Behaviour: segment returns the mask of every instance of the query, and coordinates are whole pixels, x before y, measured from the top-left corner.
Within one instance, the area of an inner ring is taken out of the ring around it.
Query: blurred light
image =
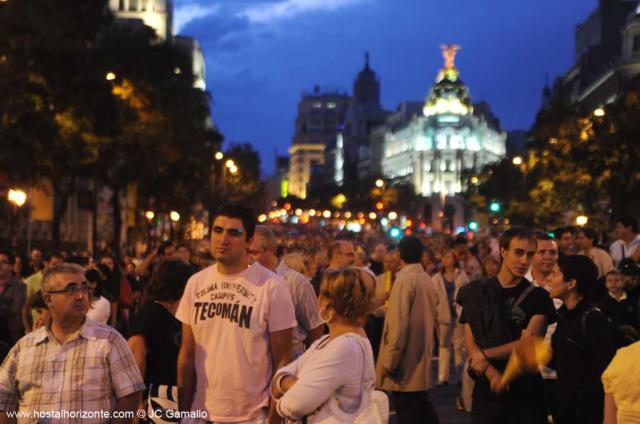
[[[108,81],[112,81],[116,79],[116,74],[113,72],[107,72],[106,76],[105,74],[105,79]]]
[[[298,208],[298,209],[295,210],[295,215],[297,216],[301,216],[302,214],[302,210]]]
[[[405,227],[412,227],[413,225],[413,223],[411,219],[407,219],[405,222]]]
[[[225,164],[225,165],[227,168],[231,168],[235,166],[235,164],[233,160],[229,159],[228,159]]]
[[[381,179],[377,179],[375,182],[376,187],[381,188],[384,186],[384,181]]]
[[[286,211],[289,211],[291,208],[292,207],[290,203],[288,202],[284,204],[283,207]]]
[[[595,117],[601,117],[605,116],[605,110],[601,107],[597,108],[596,108],[593,113]]]
[[[364,225],[365,223],[366,222],[364,218],[360,218],[359,217],[358,222],[360,225]]]
[[[388,216],[390,220],[394,220],[397,219],[398,215],[396,212],[392,211],[388,214]]]
[[[8,195],[7,197],[8,201],[18,207],[22,207],[25,203],[27,198],[27,196],[25,192],[19,189],[11,189],[8,191]]]
[[[266,221],[267,220],[267,216],[264,214],[260,214],[257,219],[258,221],[258,222],[262,223]]]
[[[383,202],[379,201],[377,203],[376,201],[375,207],[377,210],[381,210],[385,207],[384,206]]]
[[[309,216],[307,215],[302,215],[300,218],[300,222],[303,224],[307,224],[309,221]]]
[[[291,219],[291,223],[296,224],[299,222],[299,218],[296,216],[292,216]]]
[[[322,216],[325,218],[330,218],[331,216],[331,212],[328,210],[324,210]]]
[[[153,211],[149,210],[146,210],[144,214],[145,218],[150,221],[155,217],[155,213]]]
[[[401,232],[397,227],[393,227],[390,231],[390,236],[394,238],[400,237],[402,233]]]
[[[340,217],[340,213],[338,212],[334,212],[333,215],[334,218],[338,218]]]
[[[491,221],[491,223],[495,225],[498,224],[498,219],[496,218],[492,218]]]
[[[171,211],[169,215],[171,221],[176,222],[180,220],[180,215],[179,213],[175,211]]]
[[[491,212],[499,212],[501,209],[501,205],[499,202],[493,201],[495,202],[491,202],[489,208]]]
[[[385,217],[382,217],[380,221],[383,226],[386,226],[388,224],[389,220]]]
[[[357,215],[358,218],[364,218],[364,214],[363,212],[359,212]]]
[[[177,75],[181,74],[181,69],[178,67],[177,66],[174,70],[174,73]]]
[[[277,201],[272,201],[271,205],[275,208],[277,205]]]
[[[316,216],[316,210],[314,209],[310,209],[309,212],[309,216]]]
[[[214,157],[215,157],[216,160],[220,160],[223,159],[224,155],[222,152],[216,152]]]
[[[230,168],[230,170],[231,174],[235,174],[239,171],[238,170],[237,166],[234,166]]]
[[[404,234],[406,235],[410,235],[412,234],[412,230],[408,228],[406,230],[405,228]]]
[[[478,223],[475,221],[470,221],[468,225],[469,230],[473,231],[477,231],[478,229]]]
[[[471,184],[476,185],[479,183],[479,180],[477,176],[472,176],[470,180]]]
[[[352,217],[352,213],[348,211],[344,213],[344,215],[346,219],[348,219]]]
[[[426,224],[423,222],[424,223],[420,223],[419,227],[420,229],[424,229],[426,228]]]
[[[456,234],[460,234],[465,232],[466,230],[467,229],[463,226],[457,226],[455,230]]]
[[[360,223],[352,221],[351,221],[346,224],[346,229],[349,231],[358,233],[362,231],[362,226]]]
[[[523,162],[522,157],[518,156],[515,156],[512,161],[513,164],[517,166],[521,165]]]
[[[374,212],[370,212],[368,215],[369,219],[373,220],[377,218],[377,214]]]
[[[587,224],[588,222],[588,217],[584,215],[579,215],[581,216],[577,216],[575,221],[578,226],[583,226]]]
[[[504,226],[505,225],[509,225],[510,224],[510,220],[507,218],[506,217],[503,221]]]

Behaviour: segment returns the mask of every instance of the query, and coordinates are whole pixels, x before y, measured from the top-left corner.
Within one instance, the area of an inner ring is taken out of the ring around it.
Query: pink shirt
[[[175,317],[185,324],[190,325],[196,341],[195,363],[197,384],[192,410],[207,410],[208,420],[226,422],[248,421],[262,415],[268,406],[270,381],[273,373],[268,334],[297,326],[290,294],[282,278],[255,262],[241,273],[234,275],[224,275],[218,272],[216,264],[190,277]]]

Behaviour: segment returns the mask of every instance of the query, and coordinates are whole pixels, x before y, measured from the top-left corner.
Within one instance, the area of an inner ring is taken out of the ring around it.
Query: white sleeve
[[[363,356],[362,347],[357,344],[358,342],[347,337],[343,337],[332,340],[323,350],[318,352],[304,364],[303,372],[298,372],[298,380],[284,395],[278,402],[277,409],[280,414],[293,419],[298,419],[313,412],[333,395],[338,389],[354,379],[361,378],[363,366]]]

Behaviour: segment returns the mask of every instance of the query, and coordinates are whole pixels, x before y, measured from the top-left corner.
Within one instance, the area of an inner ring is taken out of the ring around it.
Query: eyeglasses
[[[240,237],[244,234],[244,230],[239,228],[227,228],[226,230],[227,234],[231,237]],[[216,226],[214,227],[213,228],[213,232],[217,234],[223,234],[225,231],[224,227]]]
[[[55,290],[49,291],[45,294],[64,294],[68,296],[74,295],[80,291],[86,294],[88,294],[90,290],[87,281],[84,281],[80,283],[71,283],[67,285],[64,289],[60,290]]]
[[[344,255],[348,257],[354,257],[355,255],[355,253],[353,252],[337,252],[340,253],[342,255]]]

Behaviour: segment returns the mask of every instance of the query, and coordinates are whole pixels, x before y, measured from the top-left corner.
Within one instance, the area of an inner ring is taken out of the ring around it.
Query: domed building
[[[474,112],[468,88],[460,78],[460,73],[453,62],[459,46],[443,46],[444,66],[440,72],[424,104],[422,115],[414,116],[407,124],[387,131],[384,136],[382,160],[382,171],[386,178],[411,182],[414,186],[417,194],[430,198],[431,207],[426,208],[435,217],[439,211],[445,212],[456,226],[464,224],[463,207],[463,199],[456,195],[464,190],[463,171],[478,171],[484,166],[498,161],[505,156],[507,134],[501,130],[484,104],[486,110]]]
[[[160,40],[164,41],[171,38],[173,34],[172,22],[173,20],[173,0],[110,0],[110,8],[114,13],[117,19],[129,21],[137,21],[155,30],[156,34]]]

